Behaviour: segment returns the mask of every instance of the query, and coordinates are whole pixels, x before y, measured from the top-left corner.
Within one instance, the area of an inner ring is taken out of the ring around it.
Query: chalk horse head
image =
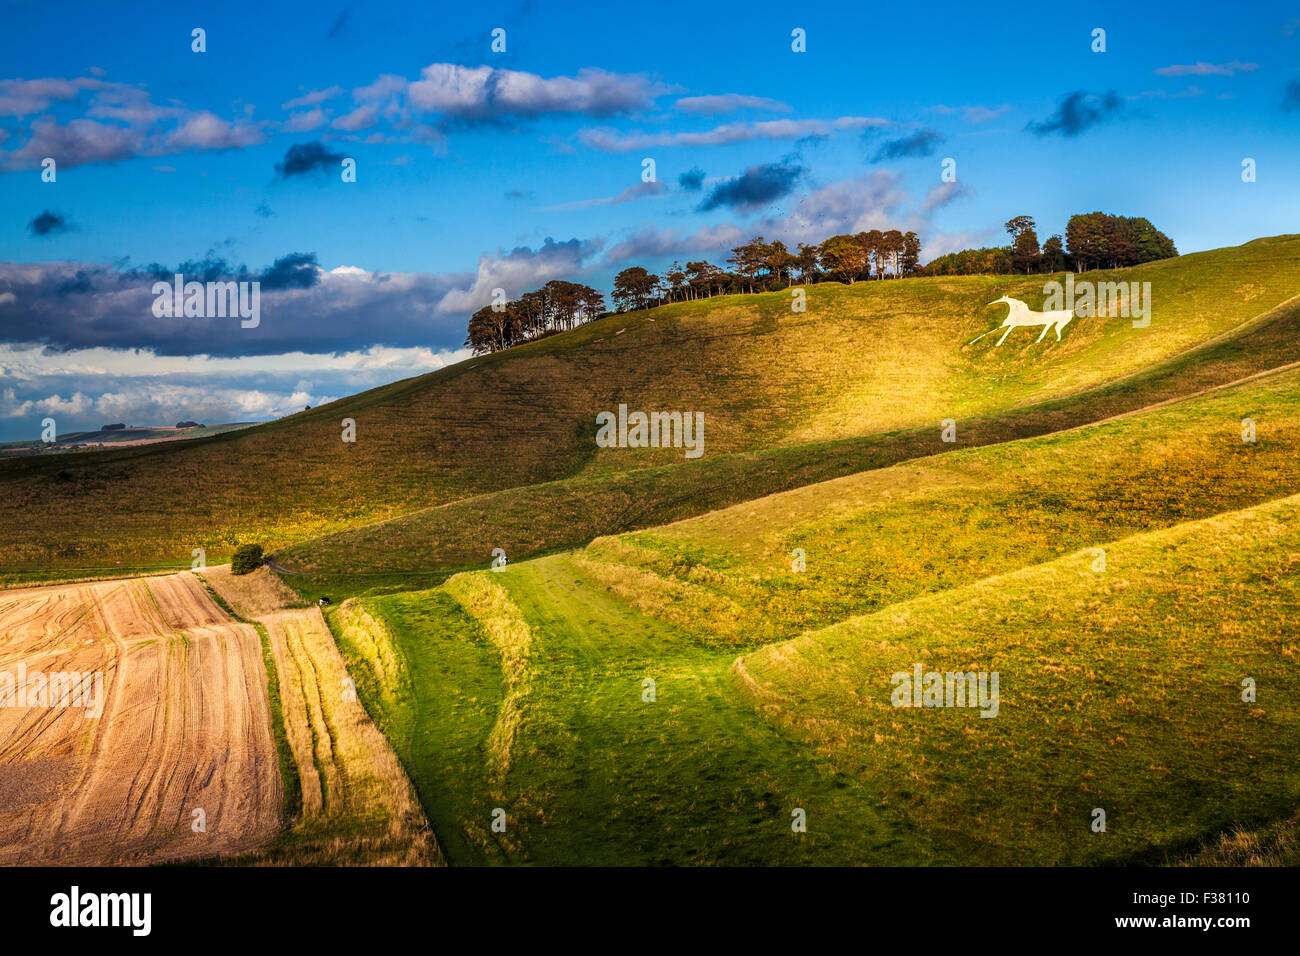
[[[1061,331],[1074,317],[1073,310],[1065,310],[1041,312],[1032,311],[1025,302],[1003,295],[988,305],[1006,304],[1009,309],[1007,317],[999,327],[1007,330],[996,344],[1001,345],[1013,328],[1025,326],[1042,326],[1043,330],[1036,342],[1041,341],[1050,329],[1055,329],[1057,340],[1061,341]],[[967,344],[972,344],[989,333],[985,332]]]

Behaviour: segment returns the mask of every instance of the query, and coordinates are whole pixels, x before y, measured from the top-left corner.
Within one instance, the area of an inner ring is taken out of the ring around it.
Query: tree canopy
[[[1015,216],[1003,225],[1011,238],[1011,245],[999,248],[966,249],[937,257],[919,271],[927,275],[958,275],[984,273],[1049,273],[1069,270],[1080,272],[1100,268],[1118,268],[1178,255],[1173,242],[1144,218],[1118,216],[1094,212],[1070,216],[1064,236],[1050,236],[1040,248],[1034,219],[1028,216]]]

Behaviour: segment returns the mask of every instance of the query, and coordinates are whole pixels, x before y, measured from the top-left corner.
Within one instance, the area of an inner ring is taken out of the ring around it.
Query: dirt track
[[[310,864],[425,865],[441,863],[441,855],[410,782],[386,738],[370,720],[351,683],[346,666],[318,607],[293,607],[298,598],[265,568],[237,578],[230,574],[229,565],[207,569],[205,578],[240,617],[257,620],[267,631],[276,661],[285,729],[301,782],[302,816],[294,831],[295,856],[290,862]]]
[[[102,715],[95,718],[92,706],[0,706],[0,864],[31,863],[124,864],[221,855],[249,850],[267,842],[280,827],[282,797],[259,637],[251,627],[234,622],[216,606],[194,574],[186,572],[163,576],[0,592],[0,681],[24,664],[29,674],[77,671],[102,673]],[[206,832],[193,831],[196,808],[206,813]]]

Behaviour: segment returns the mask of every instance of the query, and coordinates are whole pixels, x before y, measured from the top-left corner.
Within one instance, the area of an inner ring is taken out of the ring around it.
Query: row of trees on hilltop
[[[807,284],[830,280],[852,283],[859,280],[895,278],[916,272],[921,250],[920,241],[914,232],[873,231],[833,236],[819,244],[800,244],[792,251],[780,240],[767,241],[761,236],[733,249],[726,261],[732,268],[727,271],[706,261],[676,262],[660,277],[637,265],[623,270],[615,278],[612,298],[618,311],[624,312],[675,302],[690,301],[728,294],[749,294],[791,287],[796,282]]]
[[[1145,218],[1115,216],[1099,212],[1070,216],[1064,237],[1051,235],[1040,247],[1034,219],[1025,215],[1013,217],[1004,226],[1012,240],[1009,246],[961,250],[938,257],[920,270],[922,275],[950,275],[1075,272],[1098,268],[1118,268],[1178,255],[1173,242]]]
[[[792,251],[780,240],[767,241],[761,236],[731,250],[726,270],[705,260],[674,262],[661,277],[640,266],[627,267],[616,275],[611,297],[618,312],[634,311],[669,303],[705,299],[716,295],[756,293],[823,281],[855,282],[859,280],[897,278],[917,271],[922,246],[915,232],[872,230],[855,234],[835,235],[816,245],[801,243]],[[470,317],[465,344],[477,355],[493,352],[581,325],[605,314],[604,296],[592,287],[555,279],[541,288],[513,300],[482,307]]]
[[[518,299],[484,307],[475,312],[469,320],[466,343],[476,355],[500,350],[528,341],[571,329],[606,314],[603,294],[589,286],[562,280],[552,280],[539,289],[525,293]]]
[[[780,241],[756,237],[732,250],[725,269],[703,260],[674,263],[661,277],[640,266],[627,267],[615,276],[611,297],[618,313],[729,294],[751,294],[824,281],[852,282],[917,275],[1026,274],[1122,267],[1178,255],[1173,242],[1144,218],[1131,218],[1095,212],[1070,216],[1064,235],[1052,235],[1040,246],[1033,218],[1019,215],[1004,223],[1011,240],[1009,246],[962,250],[944,255],[920,268],[921,243],[915,232],[877,230],[832,236],[818,244],[799,243],[793,251]],[[573,328],[606,314],[603,294],[588,286],[558,279],[515,300],[481,308],[470,317],[466,344],[476,355],[491,352]]]

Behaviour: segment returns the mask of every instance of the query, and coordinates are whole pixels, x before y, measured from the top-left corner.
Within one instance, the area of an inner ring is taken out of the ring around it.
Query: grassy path
[[[508,831],[481,858],[540,863],[629,864],[856,863],[867,849],[884,861],[900,838],[908,840],[910,854],[926,856],[922,835],[901,837],[866,810],[870,796],[764,722],[736,692],[728,670],[735,655],[713,649],[628,607],[585,578],[569,556],[554,556],[485,575],[508,592],[532,630],[530,694],[521,719],[509,771],[497,792],[504,797]],[[796,835],[791,829],[791,811],[798,806],[808,814],[808,833]],[[655,702],[643,701],[643,679],[655,680]],[[446,689],[420,685],[423,696],[436,697]],[[388,610],[400,602],[389,598],[375,602]],[[479,787],[494,788],[486,776]]]

